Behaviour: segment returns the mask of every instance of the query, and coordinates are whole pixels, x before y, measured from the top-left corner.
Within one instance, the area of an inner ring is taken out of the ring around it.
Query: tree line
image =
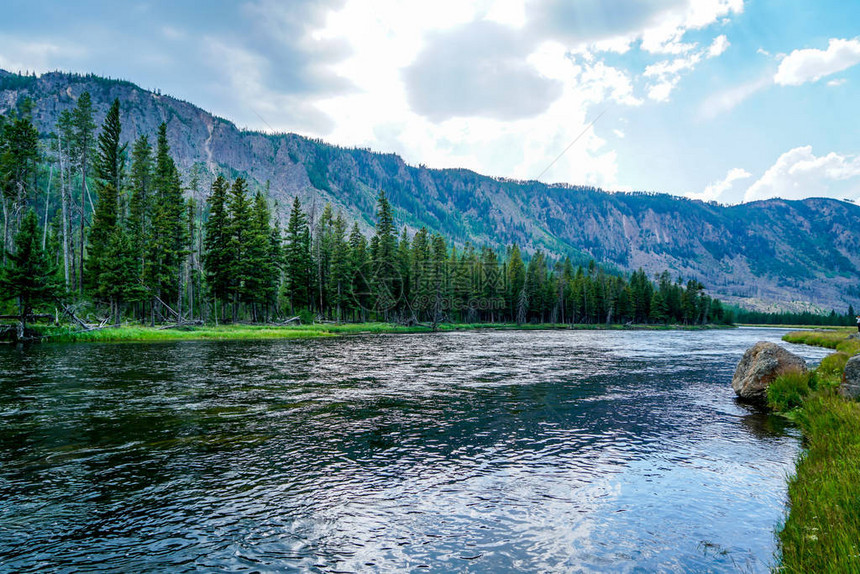
[[[744,324],[775,325],[798,325],[821,326],[856,326],[856,314],[853,305],[849,305],[845,315],[833,310],[828,314],[808,312],[772,312],[752,311],[738,308],[731,311],[736,322]]]
[[[165,123],[158,128],[153,146],[147,134],[123,144],[119,101],[114,101],[97,131],[90,95],[84,92],[72,109],[61,112],[55,132],[41,139],[31,120],[32,105],[25,101],[16,112],[0,119],[0,169],[3,215],[1,292],[25,320],[40,305],[48,310],[72,301],[118,323],[125,318],[147,323],[203,321],[221,323],[282,321],[299,316],[304,320],[361,321],[380,320],[408,324],[441,322],[638,323],[700,324],[730,320],[719,301],[707,295],[701,282],[674,280],[667,271],[651,279],[641,269],[628,277],[595,264],[576,266],[567,258],[553,258],[539,251],[526,256],[516,244],[500,250],[467,242],[459,246],[424,227],[411,234],[406,226],[398,228],[385,191],[377,193],[374,232],[367,237],[359,224],[327,205],[319,212],[305,209],[296,196],[284,230],[273,213],[267,189],[252,189],[244,178],[216,177],[205,200],[196,166],[183,178],[171,154]]]

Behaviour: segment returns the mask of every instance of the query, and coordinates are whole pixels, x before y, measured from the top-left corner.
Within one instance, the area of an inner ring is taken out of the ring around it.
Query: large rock
[[[773,343],[767,342],[759,342],[746,351],[737,368],[732,381],[732,387],[739,397],[747,400],[762,402],[766,401],[767,388],[773,380],[783,373],[791,371],[807,371],[805,360]]]
[[[843,379],[839,389],[840,394],[845,397],[853,399],[860,397],[860,355],[856,355],[848,360],[845,366],[843,374]]]

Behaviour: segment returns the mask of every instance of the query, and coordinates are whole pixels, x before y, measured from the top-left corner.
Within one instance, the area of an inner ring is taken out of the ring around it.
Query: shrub
[[[797,371],[788,371],[777,377],[769,386],[767,392],[767,398],[768,406],[775,411],[780,412],[787,412],[798,407],[803,403],[803,399],[811,392],[810,384],[811,374],[807,372]]]

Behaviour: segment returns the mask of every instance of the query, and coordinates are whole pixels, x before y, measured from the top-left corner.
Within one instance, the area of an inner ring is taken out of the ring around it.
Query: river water
[[[739,329],[720,331],[594,331],[469,332],[414,335],[373,335],[302,341],[185,342],[154,344],[87,344],[0,348],[0,571],[371,571],[766,572],[776,550],[774,530],[785,514],[785,480],[800,449],[798,430],[736,402],[729,381],[742,352],[758,340],[779,341],[782,330]],[[784,344],[814,364],[826,351]]]

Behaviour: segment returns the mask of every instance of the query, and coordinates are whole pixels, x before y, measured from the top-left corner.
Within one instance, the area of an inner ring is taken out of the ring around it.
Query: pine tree
[[[132,191],[129,207],[128,227],[131,238],[132,250],[137,261],[136,265],[138,273],[142,273],[145,267],[146,257],[151,230],[152,183],[154,166],[153,165],[152,149],[146,135],[142,135],[135,142],[132,149],[131,171],[130,175]]]
[[[104,259],[99,271],[99,292],[109,301],[114,324],[119,324],[121,319],[123,306],[126,301],[139,299],[144,295],[140,287],[138,272],[130,238],[123,226],[116,226],[111,233],[104,252]]]
[[[400,282],[398,302],[397,307],[402,313],[407,312],[411,314],[411,310],[407,308],[411,297],[411,247],[406,226],[404,226],[401,233],[400,240],[397,247],[396,262],[397,275]]]
[[[123,154],[126,146],[120,144],[121,129],[119,101],[115,99],[106,117],[102,130],[98,140],[98,152],[95,163],[95,183],[97,199],[90,236],[90,249],[86,267],[87,271],[88,285],[98,298],[109,300],[112,310],[118,305],[114,296],[109,296],[108,292],[117,295],[116,285],[107,285],[101,274],[104,267],[114,263],[107,261],[109,243],[113,242],[110,256],[116,256],[116,249],[126,244],[126,240],[120,238],[117,230],[119,223],[119,196],[123,167]],[[125,254],[120,258],[126,260]]]
[[[6,262],[6,251],[15,252],[15,245],[12,238],[14,229],[20,226],[20,218],[28,198],[34,190],[33,180],[39,158],[38,143],[38,133],[29,116],[25,114],[5,123],[0,131],[0,199],[2,203],[4,223],[2,240],[3,262]]]
[[[438,323],[442,321],[445,308],[445,300],[448,286],[447,281],[447,246],[444,238],[438,234],[433,234],[431,237],[432,258],[431,269],[431,278],[432,300],[430,303],[431,324],[434,331],[438,328]]]
[[[652,322],[659,323],[666,323],[670,317],[668,306],[664,297],[660,290],[655,290],[650,305],[650,318]]]
[[[350,255],[350,247],[346,237],[346,222],[341,213],[338,213],[333,222],[331,234],[331,255],[328,290],[335,313],[335,319],[340,323],[343,319],[344,313],[350,309],[350,290],[352,273]]]
[[[300,200],[295,196],[286,232],[286,244],[284,252],[285,276],[284,291],[289,303],[291,312],[295,313],[302,309],[307,309],[311,303],[310,289],[311,277],[310,233],[307,222],[307,217],[302,210]]]
[[[238,302],[249,299],[246,284],[252,272],[252,263],[248,256],[248,245],[250,237],[251,215],[251,208],[247,192],[246,184],[244,178],[237,178],[231,187],[227,203],[229,217],[228,222],[228,266],[230,277],[229,288],[233,305],[233,322],[238,321]]]
[[[179,308],[176,319],[181,319],[181,280],[180,265],[185,253],[186,243],[185,206],[178,172],[169,152],[166,131],[166,124],[162,123],[158,135],[153,182],[153,206],[152,229],[149,242],[145,273],[146,280],[156,302],[176,301]]]
[[[377,201],[377,219],[375,239],[375,247],[372,251],[374,270],[373,268],[372,286],[374,293],[376,310],[384,316],[386,320],[399,302],[402,291],[402,279],[398,274],[397,249],[397,241],[392,211],[384,191],[380,190]]]
[[[526,280],[526,270],[518,246],[514,245],[511,249],[508,261],[508,299],[511,316],[515,318],[518,325],[526,320],[527,303]]]
[[[367,241],[355,221],[349,237],[350,268],[352,275],[350,290],[351,298],[355,309],[359,314],[360,320],[365,321],[370,304],[370,289],[368,273],[369,268],[368,249]]]
[[[481,265],[481,283],[482,289],[481,294],[486,304],[487,311],[489,312],[489,320],[493,323],[496,319],[496,312],[503,310],[504,306],[503,294],[504,284],[496,253],[490,247],[486,247],[482,250]]]
[[[426,227],[421,227],[413,238],[412,245],[411,270],[410,274],[411,284],[410,298],[412,310],[416,313],[419,319],[425,316],[430,308],[431,295],[433,291],[432,287],[431,268],[430,239]]]
[[[277,292],[277,285],[278,269],[272,248],[270,219],[271,215],[265,198],[259,190],[255,195],[251,213],[251,219],[248,226],[248,233],[246,245],[246,257],[248,264],[246,273],[244,290],[246,302],[250,303],[252,316],[255,321],[260,320],[259,305],[264,309],[263,320],[266,320],[266,310]]]
[[[222,313],[223,304],[229,292],[231,272],[230,267],[229,236],[229,215],[227,211],[227,182],[220,174],[212,184],[211,193],[208,201],[209,207],[209,217],[205,224],[205,233],[203,262],[209,289],[213,299],[216,321],[218,317],[218,302],[222,301]]]
[[[334,214],[331,204],[327,203],[316,227],[314,241],[314,254],[317,294],[316,301],[320,312],[324,312],[328,309],[330,297],[328,290],[329,286],[328,276],[332,250],[332,228],[334,221]]]
[[[14,239],[16,249],[14,253],[7,253],[8,263],[0,275],[0,296],[4,299],[17,299],[22,324],[20,331],[23,335],[27,320],[36,305],[50,301],[57,293],[59,288],[56,279],[56,269],[51,266],[45,252],[41,247],[39,238],[37,218],[34,210],[30,209],[25,215],[20,229]]]

